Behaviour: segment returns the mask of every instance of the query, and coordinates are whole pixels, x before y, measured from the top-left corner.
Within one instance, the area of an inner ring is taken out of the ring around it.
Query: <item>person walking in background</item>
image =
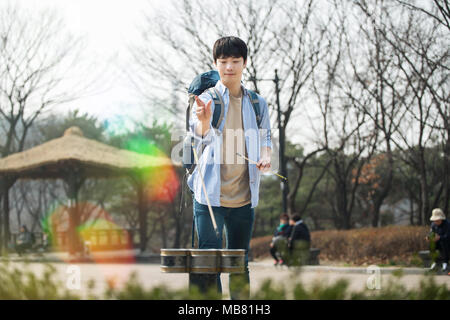
[[[443,212],[440,208],[437,208],[432,211],[432,215],[430,219],[431,223],[430,233],[427,237],[427,239],[430,243],[430,252],[432,253],[432,257],[435,250],[439,251],[438,259],[432,259],[434,260],[430,268],[433,270],[437,267],[437,262],[442,261],[442,271],[445,272],[448,267],[450,249],[449,230],[449,224],[447,219]]]
[[[284,213],[280,215],[280,224],[276,229],[270,245],[270,253],[275,260],[274,264],[275,266],[280,265],[284,263],[281,257],[283,256],[282,252],[287,246],[287,240],[290,234],[292,228],[289,223],[289,218],[288,214]]]

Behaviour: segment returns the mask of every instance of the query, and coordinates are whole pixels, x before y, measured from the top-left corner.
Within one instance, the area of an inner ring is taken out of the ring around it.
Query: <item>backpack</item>
[[[215,87],[216,83],[220,80],[219,74],[215,69],[196,76],[191,83],[188,90],[188,106],[186,112],[186,130],[187,134],[184,140],[183,147],[183,166],[190,175],[194,170],[196,165],[194,160],[194,156],[192,146],[194,142],[194,137],[189,132],[189,123],[190,115],[193,105],[195,102],[195,96],[198,96],[206,91],[211,95],[214,105],[214,111],[212,117],[212,126],[215,130],[219,128],[224,116],[224,104],[221,95]],[[258,128],[261,128],[261,117],[259,101],[257,94],[253,91],[247,90],[256,117]],[[205,145],[203,145],[202,152],[205,146]]]

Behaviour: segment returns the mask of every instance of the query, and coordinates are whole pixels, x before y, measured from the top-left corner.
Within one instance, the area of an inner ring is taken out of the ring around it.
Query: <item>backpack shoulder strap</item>
[[[185,116],[186,122],[186,130],[188,133],[189,129],[189,122],[191,110],[192,107],[195,102],[195,95],[190,93],[189,95],[188,102],[188,106],[186,110],[186,118]]]
[[[214,111],[213,115],[212,124],[213,128],[218,129],[223,119],[224,113],[224,106],[222,98],[218,91],[213,87],[208,89],[208,92],[211,96],[213,100],[214,104]],[[186,116],[186,130],[189,131],[189,125],[190,106],[195,102],[194,95],[190,94],[189,99],[189,105],[188,110]],[[193,163],[191,167],[187,171],[190,176],[196,167],[196,163]],[[206,146],[207,145],[203,144],[202,147],[202,154]]]
[[[220,94],[215,87],[208,89],[209,94],[212,96],[214,104],[214,110],[212,122],[212,126],[217,129],[218,129],[223,119],[224,113],[224,104],[222,98]]]
[[[222,98],[220,94],[215,87],[213,87],[208,89],[208,92],[211,96],[213,100],[214,104],[214,109],[212,122],[212,126],[217,129],[218,129],[220,125],[223,120],[224,114],[224,104]],[[260,128],[262,119],[260,109],[260,105],[258,95],[254,92],[250,90],[247,90],[248,95],[255,113],[256,118],[258,127]],[[188,118],[190,110],[187,110],[187,117],[186,126],[188,131]]]
[[[255,113],[258,128],[261,128],[261,123],[262,119],[261,117],[260,106],[258,96],[256,93],[250,90],[247,90],[248,95]]]

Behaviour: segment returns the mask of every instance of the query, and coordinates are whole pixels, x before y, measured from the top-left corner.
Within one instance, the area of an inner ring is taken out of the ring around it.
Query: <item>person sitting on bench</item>
[[[291,216],[290,223],[292,229],[291,233],[288,239],[288,254],[289,260],[288,265],[292,265],[297,266],[303,265],[307,263],[309,258],[309,252],[311,241],[310,233],[308,227],[301,218],[300,214],[296,213]]]
[[[275,260],[274,266],[285,264],[281,257],[283,248],[287,248],[287,240],[291,232],[291,228],[292,228],[289,224],[289,215],[285,213],[280,215],[280,223],[274,233],[270,247],[270,252],[272,256]]]
[[[16,251],[19,255],[23,254],[26,250],[28,250],[32,248],[34,242],[32,233],[30,233],[25,225],[22,225],[20,232],[17,239],[16,248],[15,246]]]

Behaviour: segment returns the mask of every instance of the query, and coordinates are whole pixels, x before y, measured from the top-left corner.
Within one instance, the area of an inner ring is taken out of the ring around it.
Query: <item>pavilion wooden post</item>
[[[103,177],[132,176],[137,188],[140,229],[140,250],[145,251],[148,239],[147,220],[149,204],[145,194],[146,185],[144,175],[145,171],[159,168],[163,166],[172,166],[172,162],[164,157],[152,156],[126,150],[121,150],[92,139],[85,138],[80,128],[76,127],[70,127],[65,131],[63,136],[49,141],[29,149],[0,159],[0,178],[9,175],[13,175],[23,179],[61,179],[65,181],[66,192],[70,201],[70,224],[69,237],[72,244],[71,253],[75,252],[81,248],[76,228],[79,226],[81,213],[78,204],[78,193],[85,178],[92,177]],[[0,206],[0,218],[2,216]]]
[[[7,251],[8,244],[10,240],[10,217],[9,194],[9,190],[14,184],[17,179],[12,176],[4,176],[0,178],[0,190],[2,202],[2,208],[0,216],[0,255]]]
[[[145,186],[144,179],[141,173],[136,172],[131,174],[130,175],[131,180],[136,188],[138,201],[138,206],[139,228],[139,246],[141,253],[146,250],[148,238],[147,235],[148,224],[147,220],[148,216],[148,206],[147,199],[145,196]]]
[[[146,200],[144,192],[144,187],[141,183],[138,187],[138,204],[139,212],[140,234],[140,250],[142,254],[145,250],[146,250],[148,238],[147,237],[147,232],[148,226],[147,219],[148,215],[147,210]]]
[[[66,190],[69,201],[68,211],[69,215],[69,224],[68,235],[69,253],[73,255],[82,251],[82,247],[81,240],[78,233],[77,229],[80,225],[80,212],[78,202],[78,197],[79,191],[84,183],[85,177],[83,176],[83,172],[81,168],[77,166],[69,166],[64,179],[67,185],[67,189]]]

